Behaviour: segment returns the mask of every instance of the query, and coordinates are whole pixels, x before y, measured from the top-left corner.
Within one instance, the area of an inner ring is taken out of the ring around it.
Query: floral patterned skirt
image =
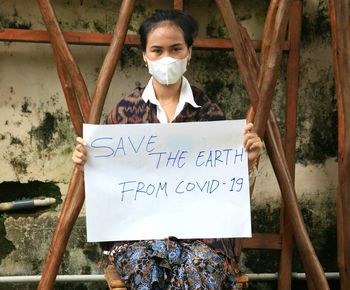
[[[123,245],[118,244],[114,249],[114,260],[118,274],[123,278],[128,289],[148,290],[153,289],[161,289],[174,290],[187,289],[191,290],[198,289],[222,289],[224,290],[235,289],[235,280],[233,274],[227,270],[225,256],[217,252],[203,242],[195,240],[178,240],[154,240],[134,242]]]

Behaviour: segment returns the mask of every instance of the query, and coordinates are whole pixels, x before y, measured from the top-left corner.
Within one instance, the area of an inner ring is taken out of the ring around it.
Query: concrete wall
[[[44,195],[56,197],[57,203],[47,209],[2,213],[0,220],[0,275],[27,275],[40,274],[62,202],[65,196],[72,166],[70,157],[74,146],[75,134],[70,121],[50,45],[42,44],[0,42],[0,202]],[[306,0],[304,5],[297,135],[296,189],[310,234],[326,271],[336,271],[335,198],[337,171],[336,153],[337,147],[336,101],[332,78],[330,37],[327,0]],[[239,78],[237,66],[231,52],[195,50],[187,76],[195,84],[203,88],[209,96],[220,104],[229,118],[243,118],[249,102],[243,86]],[[53,0],[63,31],[112,32],[121,1]],[[263,154],[253,198],[252,218],[254,232],[270,232],[278,230],[280,194],[274,174],[266,154]],[[85,219],[83,210],[71,237],[60,272],[65,274],[100,273],[97,264],[99,254],[97,245],[85,243]],[[149,76],[142,64],[139,50],[134,48],[124,50],[110,88],[104,110],[104,117],[120,97],[126,94],[135,86],[145,84]],[[36,1],[8,1],[0,1],[0,22],[3,27],[45,29]],[[200,21],[200,36],[227,37],[224,25],[213,1],[197,1],[185,1],[185,8]],[[80,68],[91,95],[107,48],[102,46],[84,46],[70,45],[72,52]],[[243,1],[234,0],[233,4],[238,17],[253,39],[260,39],[268,1],[251,0]],[[246,251],[243,257],[247,271],[258,272],[277,271],[278,253],[255,251]],[[173,1],[157,1],[145,0],[138,3],[130,25],[130,33],[136,33],[139,23],[156,7],[171,8]],[[283,133],[284,127],[284,106],[286,67],[286,56],[273,105]],[[294,270],[303,271],[295,252]],[[272,286],[252,283],[252,287],[262,290]],[[96,289],[96,285],[80,285],[81,289]]]

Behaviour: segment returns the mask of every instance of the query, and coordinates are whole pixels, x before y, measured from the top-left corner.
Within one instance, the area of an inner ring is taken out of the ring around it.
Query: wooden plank
[[[338,179],[337,202],[337,227],[338,259],[338,266],[340,274],[340,286],[341,290],[346,290],[350,288],[350,276],[349,272],[350,266],[350,235],[349,231],[350,221],[350,183],[348,175],[350,171],[350,91],[350,55],[349,51],[350,47],[349,30],[349,10],[347,1],[341,0],[337,1],[331,0],[329,2],[332,35],[333,57],[333,69],[338,107]]]
[[[85,198],[83,176],[82,172],[75,165],[74,167],[66,197],[61,211],[46,259],[41,279],[37,289],[40,290],[49,290],[53,289],[55,281],[70,234],[81,209]],[[99,123],[102,111],[107,93],[113,73],[120,58],[132,13],[135,5],[135,1],[128,0],[122,2],[116,26],[114,32],[114,36],[103,63],[97,82],[95,91],[89,112],[88,123]],[[44,18],[50,16],[53,21],[45,22],[48,27],[52,25],[56,26],[55,29],[60,30],[53,10],[50,4],[49,0],[39,0],[39,6]],[[63,41],[58,35],[52,33],[53,29],[50,29],[50,37],[55,38],[56,41]],[[66,64],[62,62],[63,67]],[[56,47],[54,51],[56,54]]]
[[[296,144],[297,103],[298,99],[299,77],[300,44],[302,15],[302,0],[295,0],[292,5],[292,9],[289,19],[289,30],[290,50],[288,55],[287,74],[287,96],[286,101],[285,124],[284,149],[288,166],[293,182],[295,181],[295,166]],[[283,290],[291,290],[292,254],[293,239],[291,222],[288,217],[284,203],[282,201],[280,212],[281,219],[280,224],[280,232],[282,236],[282,246],[280,258],[278,281],[278,289]]]
[[[5,29],[0,32],[0,41],[24,42],[35,43],[49,43],[50,41],[49,35],[47,31],[18,29]],[[106,46],[110,45],[112,38],[112,34],[106,34],[82,32],[63,32],[64,38],[68,44],[79,45],[95,45]],[[224,39],[202,38],[200,37],[195,39],[194,44],[194,48],[205,49],[215,49],[232,50],[233,48],[232,43],[230,39]],[[130,46],[140,46],[139,35],[127,34],[125,41],[125,45]],[[261,40],[252,40],[253,47],[256,51],[260,51],[261,47]],[[286,40],[284,44],[284,51],[289,51],[289,44]]]
[[[246,238],[242,239],[242,248],[249,249],[262,249],[277,250],[281,249],[282,244],[281,240],[281,236],[280,234],[268,233],[253,233],[251,238]]]
[[[183,0],[174,0],[174,6],[173,4],[174,9],[178,10],[182,10],[184,9],[184,5]]]
[[[50,2],[46,0],[38,0],[38,4],[45,24],[50,35],[50,39],[53,47],[54,53],[58,55],[54,56],[61,62],[64,69],[69,75],[70,83],[79,104],[80,110],[84,120],[86,122],[88,118],[89,112],[89,108],[91,103],[88,90],[82,75],[65,40],[61,30],[53,8]],[[64,80],[61,77],[60,80]]]

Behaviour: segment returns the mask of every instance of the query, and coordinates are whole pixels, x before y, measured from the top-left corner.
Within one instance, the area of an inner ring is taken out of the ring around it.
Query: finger
[[[78,151],[74,151],[72,158],[73,162],[79,164],[84,164],[86,162],[87,156],[83,153]]]
[[[255,137],[248,139],[245,145],[246,150],[249,151],[253,149],[254,148],[260,148],[258,147],[262,148],[262,143],[259,137],[255,136],[257,137]]]
[[[73,155],[74,158],[79,159],[83,161],[86,161],[87,157],[86,154],[82,153],[84,152],[75,151]]]
[[[84,153],[85,155],[87,151],[86,150],[85,146],[81,144],[78,144],[75,149],[75,151],[78,151]]]
[[[260,152],[262,149],[262,143],[260,142],[255,142],[251,144],[249,148],[249,151],[255,151],[253,150]]]
[[[78,157],[73,155],[72,158],[73,163],[76,164],[84,165],[86,160],[84,158]]]
[[[243,143],[246,148],[246,146],[247,142],[252,139],[257,138],[259,138],[260,139],[257,134],[252,132],[253,133],[246,133],[244,136],[244,138]]]
[[[83,138],[82,138],[78,136],[76,139],[77,142],[82,145],[86,146],[87,145]]]
[[[253,123],[249,123],[245,125],[244,129],[244,133],[250,132],[251,131],[253,127]]]

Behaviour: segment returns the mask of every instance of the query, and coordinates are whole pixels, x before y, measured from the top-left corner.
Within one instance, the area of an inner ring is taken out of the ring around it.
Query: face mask
[[[182,76],[186,70],[188,57],[181,59],[177,59],[167,56],[155,61],[147,60],[148,67],[149,69],[149,73],[160,83],[164,85],[175,84]]]

